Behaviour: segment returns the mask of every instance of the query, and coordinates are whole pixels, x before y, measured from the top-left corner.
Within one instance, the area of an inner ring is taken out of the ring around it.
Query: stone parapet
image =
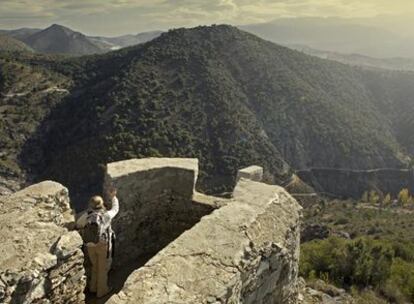
[[[293,304],[297,302],[297,284],[300,232],[301,207],[283,188],[253,181],[261,171],[256,168],[247,170],[252,178],[245,176],[240,178],[230,199],[213,197],[195,192],[199,161],[195,159],[151,159],[136,159],[109,164],[105,182],[106,186],[112,185],[117,188],[120,205],[119,215],[114,219],[113,226],[118,235],[114,260],[115,270],[128,277],[122,289],[107,301],[111,304],[161,304],[165,303],[184,304],[204,303],[225,304]],[[86,284],[81,236],[73,228],[74,217],[69,205],[68,190],[60,184],[48,181],[27,188],[10,196],[0,198],[0,235],[2,242],[0,249],[0,303],[85,303],[84,289]]]
[[[147,159],[134,159],[108,164],[105,184],[115,186],[118,190],[118,196],[120,203],[120,210],[112,225],[117,237],[114,264],[120,267],[124,264],[146,257],[154,255],[186,230],[191,228],[203,216],[209,213],[218,206],[206,200],[193,200],[195,185],[198,173],[198,159],[145,158]]]
[[[235,188],[234,198],[222,207],[205,216],[193,228],[182,233],[177,239],[162,250],[142,267],[132,273],[119,293],[111,297],[108,303],[112,304],[131,303],[137,304],[188,303],[224,303],[265,304],[297,303],[297,284],[299,249],[301,206],[282,188],[242,179]]]
[[[249,166],[238,171],[236,180],[238,181],[242,178],[248,179],[254,181],[261,182],[263,179],[263,168],[259,166]]]

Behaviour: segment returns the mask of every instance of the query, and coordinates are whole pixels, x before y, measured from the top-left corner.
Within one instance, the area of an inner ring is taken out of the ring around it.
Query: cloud
[[[243,24],[269,21],[281,17],[316,16],[369,17],[381,14],[393,14],[414,13],[414,1],[410,0],[310,0],[35,0],[0,0],[0,27],[38,26],[42,27],[52,23],[61,23],[79,30],[100,34],[117,34],[156,29],[167,29],[172,27],[191,26],[202,24],[222,23]]]

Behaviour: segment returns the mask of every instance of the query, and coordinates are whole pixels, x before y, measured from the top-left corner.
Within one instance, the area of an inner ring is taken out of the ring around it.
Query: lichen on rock
[[[32,186],[7,197],[2,197],[2,207],[0,211],[0,236],[2,243],[0,250],[0,303],[82,303],[84,299],[85,278],[83,265],[84,257],[81,249],[82,241],[78,233],[67,229],[74,220],[69,203],[68,190],[58,183],[47,181]]]

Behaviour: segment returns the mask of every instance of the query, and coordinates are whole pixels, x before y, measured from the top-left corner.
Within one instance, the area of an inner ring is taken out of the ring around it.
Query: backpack
[[[91,242],[96,244],[102,241],[108,241],[109,236],[108,229],[105,229],[105,225],[104,214],[100,212],[94,211],[89,211],[87,215],[87,223],[83,230],[83,240],[85,244]]]

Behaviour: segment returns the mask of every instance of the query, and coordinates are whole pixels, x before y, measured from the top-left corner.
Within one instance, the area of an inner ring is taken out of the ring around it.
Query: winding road
[[[27,95],[32,92],[31,91],[25,91],[27,92],[11,93],[3,94],[5,93],[0,93],[2,97],[9,98],[22,97]],[[64,89],[56,87],[52,87],[45,89],[38,92],[39,93],[49,93],[53,92],[64,93],[68,93],[70,92],[66,89]]]

